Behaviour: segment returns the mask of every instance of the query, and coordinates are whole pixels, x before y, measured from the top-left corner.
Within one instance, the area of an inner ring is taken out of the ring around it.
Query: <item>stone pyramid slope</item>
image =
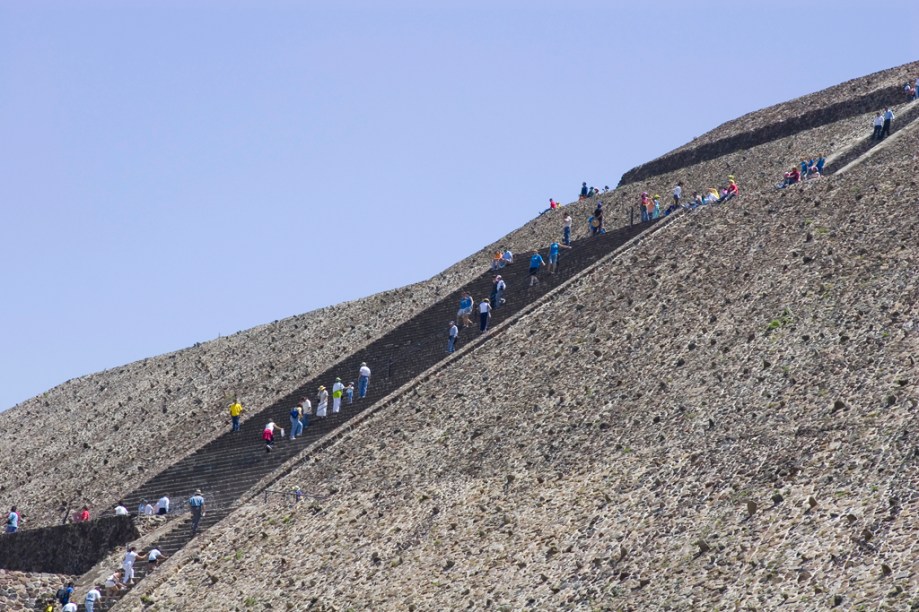
[[[593,271],[499,337],[425,383],[278,483],[278,488],[316,482],[329,498],[296,506],[271,501],[247,504],[173,561],[169,574],[145,593],[159,610],[202,610],[228,600],[250,609],[277,609],[292,601],[314,609],[596,609],[828,608],[907,609],[918,601],[914,534],[919,509],[916,348],[919,253],[915,246],[919,136],[914,130],[849,172],[780,192],[771,189],[770,168],[788,151],[853,129],[846,119],[831,135],[799,135],[720,160],[687,171],[690,177],[722,164],[750,170],[742,197],[732,204],[687,215],[600,270]],[[124,601],[118,609],[142,609],[137,599]]]

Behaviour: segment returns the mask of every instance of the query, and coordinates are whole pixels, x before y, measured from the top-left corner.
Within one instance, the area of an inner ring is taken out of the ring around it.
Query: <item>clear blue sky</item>
[[[624,170],[649,160],[738,115],[874,71],[919,59],[919,2],[818,2],[809,16],[808,4],[747,1],[463,2],[84,1],[0,0],[0,283],[0,410],[66,380],[312,309],[425,279],[529,220],[553,197],[570,202],[582,182],[614,186]]]

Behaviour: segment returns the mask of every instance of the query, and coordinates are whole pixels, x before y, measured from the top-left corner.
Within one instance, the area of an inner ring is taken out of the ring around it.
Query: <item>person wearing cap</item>
[[[494,280],[494,284],[491,297],[494,309],[498,308],[505,304],[506,301],[504,295],[506,288],[506,283],[501,275],[497,275]]]
[[[339,413],[343,394],[345,388],[339,377],[336,378],[332,388],[333,407],[332,410],[333,414]]]
[[[455,350],[455,345],[458,335],[459,331],[454,321],[450,321],[450,325],[448,333],[448,341],[447,352],[452,354]]]
[[[487,331],[489,320],[491,316],[492,307],[491,307],[489,298],[484,298],[479,306],[480,318],[480,331],[484,333]]]
[[[678,182],[674,188],[672,193],[673,197],[674,204],[679,207],[682,194],[682,182]]]
[[[655,194],[652,199],[654,204],[652,214],[652,219],[656,219],[660,218],[661,211],[660,210],[660,194]]]
[[[328,392],[324,386],[319,386],[317,396],[318,400],[316,414],[317,418],[326,418],[328,405]]]
[[[205,513],[205,500],[202,495],[201,490],[197,489],[192,497],[189,498],[188,503],[192,515],[191,530],[193,537],[196,533],[201,519]]]
[[[362,362],[359,370],[358,389],[358,395],[360,399],[365,398],[368,391],[371,372],[370,368],[367,366],[366,362]],[[469,300],[470,302],[468,310],[470,315],[472,308],[472,299],[470,295]]]
[[[720,202],[724,202],[729,200],[736,196],[739,192],[738,188],[733,175],[728,176],[729,183],[726,192],[718,201]]]

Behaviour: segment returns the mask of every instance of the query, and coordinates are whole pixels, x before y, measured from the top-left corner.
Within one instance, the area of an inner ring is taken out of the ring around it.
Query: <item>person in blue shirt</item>
[[[18,530],[21,519],[16,506],[12,506],[7,518],[6,525],[6,533],[14,533]]]
[[[550,274],[556,274],[557,269],[559,254],[561,248],[569,249],[573,248],[570,246],[562,245],[557,242],[553,242],[549,248],[549,256],[548,269]]]
[[[537,251],[533,251],[530,259],[529,272],[530,279],[529,286],[531,287],[539,282],[538,273],[541,266],[545,265],[545,262]]]
[[[824,174],[823,173],[823,169],[826,161],[824,156],[820,155],[816,163],[816,168],[820,175]]]

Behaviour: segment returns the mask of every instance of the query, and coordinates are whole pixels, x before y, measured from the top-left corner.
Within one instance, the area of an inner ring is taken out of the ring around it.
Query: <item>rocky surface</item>
[[[753,131],[830,105],[841,100],[857,98],[878,90],[894,86],[902,87],[907,80],[914,82],[919,70],[919,62],[912,62],[850,80],[828,88],[785,102],[758,110],[729,121],[677,148],[670,153],[680,152],[746,132]]]
[[[610,224],[622,224],[643,189],[666,196],[678,179],[689,194],[737,175],[743,195],[734,203],[689,214],[607,267],[580,279],[564,294],[351,434],[282,483],[332,493],[328,499],[296,506],[248,504],[161,569],[173,574],[126,598],[119,609],[202,610],[230,604],[230,609],[314,609],[597,608],[831,607],[906,608],[917,598],[910,533],[915,526],[915,349],[917,253],[912,245],[919,143],[914,132],[845,175],[775,193],[771,186],[793,162],[867,136],[867,114],[810,130],[624,187],[603,196]],[[106,506],[157,471],[159,456],[179,458],[218,434],[224,398],[235,392],[252,408],[274,400],[301,380],[483,270],[497,245],[520,252],[558,237],[564,211],[549,212],[424,283],[317,311],[66,383],[0,415],[0,503],[18,503],[32,526],[57,522],[57,504]],[[905,79],[913,67],[900,67],[741,118],[709,133],[713,139],[762,125],[815,104]],[[579,235],[594,202],[568,206]],[[49,436],[56,442],[26,449],[18,441]]]
[[[247,504],[164,567],[169,579],[139,587],[119,608],[157,610],[206,610],[220,604],[234,610],[651,609],[909,609],[919,604],[915,535],[919,510],[919,438],[916,433],[919,325],[919,251],[915,246],[919,200],[919,131],[914,130],[849,172],[776,192],[772,186],[786,166],[811,153],[862,135],[865,119],[856,117],[615,191],[609,204],[632,202],[639,191],[684,180],[691,190],[734,172],[743,195],[732,203],[687,214],[619,258],[584,276],[504,333],[419,386],[286,478],[274,488],[300,486],[329,496],[293,506],[276,502]],[[520,231],[540,238],[552,220],[543,218]]]
[[[56,591],[69,581],[74,580],[73,576],[50,574],[28,573],[0,570],[0,610],[7,612],[32,612],[40,609],[39,604],[52,597]]]

